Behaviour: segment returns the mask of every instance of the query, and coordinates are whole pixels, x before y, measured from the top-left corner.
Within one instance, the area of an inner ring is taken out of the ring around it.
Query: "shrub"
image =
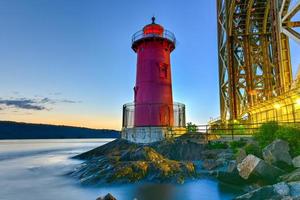
[[[197,132],[197,125],[194,124],[190,122],[188,123],[187,124],[187,132],[189,133],[193,132]]]
[[[281,139],[286,141],[289,143],[291,156],[295,156],[300,155],[300,128],[291,125],[279,126],[277,122],[269,122],[262,125],[254,136],[255,140],[259,143],[260,147],[263,148],[277,139]]]
[[[259,128],[259,129],[254,135],[254,137],[258,142],[260,146],[261,147],[263,148],[269,144],[274,140],[276,139],[276,132],[279,128],[279,126],[277,122],[268,122],[264,124]]]
[[[237,152],[237,149],[244,147],[247,143],[247,141],[241,138],[241,139],[237,141],[233,141],[229,143],[230,148],[235,152]]]
[[[253,143],[248,143],[244,148],[246,152],[247,155],[250,154],[254,155],[260,158],[262,158],[262,151],[261,147],[257,144],[252,142]]]
[[[277,130],[275,134],[276,138],[277,139],[281,139],[287,141],[289,144],[290,149],[290,153],[294,156],[300,155],[300,129],[296,127],[290,126],[282,126]]]
[[[245,128],[244,125],[242,125],[238,123],[234,123],[232,127],[233,129],[233,134],[236,135],[244,135],[246,131],[245,132]]]

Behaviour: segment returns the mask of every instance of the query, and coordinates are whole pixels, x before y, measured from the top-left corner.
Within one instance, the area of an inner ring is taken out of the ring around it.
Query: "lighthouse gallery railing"
[[[175,44],[176,44],[176,38],[174,34],[170,31],[166,30],[164,30],[162,34],[146,34],[142,31],[144,30],[141,30],[137,32],[132,36],[132,44],[141,39],[156,37],[168,39],[169,40]]]
[[[148,117],[150,120],[151,114],[151,110],[155,107],[169,106],[170,105],[160,104],[141,104],[130,103],[123,105],[123,118],[122,127],[125,128],[131,128],[135,127],[134,120],[135,108],[138,106],[149,107],[149,110],[150,112],[145,113],[145,117]],[[185,117],[185,105],[180,103],[174,103],[170,106],[173,106],[173,122],[171,126],[174,127],[185,127],[186,122]]]

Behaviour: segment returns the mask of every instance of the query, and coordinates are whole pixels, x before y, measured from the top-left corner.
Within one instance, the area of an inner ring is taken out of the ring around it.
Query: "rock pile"
[[[261,199],[280,200],[299,200],[300,198],[300,182],[291,182],[289,183],[282,182],[275,184],[262,187],[240,196],[234,199],[239,200],[257,200]]]
[[[290,149],[288,143],[282,140],[275,140],[261,151],[257,144],[253,141],[249,140],[244,148],[238,149],[235,154],[233,150],[227,147],[230,145],[223,145],[226,149],[213,148],[207,144],[203,144],[203,138],[191,137],[185,135],[178,138],[146,145],[131,143],[123,139],[119,139],[75,157],[76,158],[85,160],[86,161],[70,174],[80,179],[81,183],[94,185],[106,183],[124,183],[141,181],[160,182],[171,182],[182,183],[189,178],[197,178],[204,175],[214,176],[223,182],[238,186],[244,186],[248,193],[236,198],[239,199],[300,199],[300,156],[292,158],[289,153]],[[249,153],[247,149],[247,145],[251,147],[253,153]]]
[[[271,199],[273,200],[280,199],[300,199],[300,168],[290,171],[294,168],[300,167],[300,156],[296,157],[292,159],[289,153],[290,148],[288,143],[282,140],[276,140],[267,146],[262,150],[262,155],[263,159],[251,154],[247,155],[244,159],[245,154],[242,150],[237,153],[236,162],[237,163],[236,168],[240,177],[245,180],[249,184],[254,184],[255,189],[243,195],[236,198],[236,199],[241,200]],[[236,172],[234,169],[234,164],[230,167],[233,168],[230,173],[228,170],[229,175],[227,175],[228,179],[231,177],[236,176]],[[221,176],[220,180],[227,182],[227,179]],[[270,183],[274,185],[266,185]],[[228,181],[231,183],[233,181]]]
[[[84,159],[87,160],[70,174],[80,179],[81,183],[86,184],[91,184],[95,185],[103,183],[124,183],[141,181],[160,182],[170,182],[183,183],[186,178],[195,178],[197,175],[193,162],[186,160],[193,160],[192,158],[200,159],[202,151],[204,147],[200,143],[195,143],[196,139],[190,140],[186,138],[178,138],[173,140],[160,142],[148,145],[144,145],[134,144],[122,139],[118,139],[114,141],[90,151],[79,155],[74,158]]]

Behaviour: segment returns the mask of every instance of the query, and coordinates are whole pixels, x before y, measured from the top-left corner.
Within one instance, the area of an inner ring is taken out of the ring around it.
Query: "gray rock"
[[[246,151],[243,149],[239,149],[236,155],[236,158],[237,164],[241,163],[247,155]]]
[[[270,165],[263,160],[251,154],[250,154],[239,164],[238,164],[237,168],[241,177],[246,180],[250,179],[255,178],[269,182],[274,182],[278,176],[283,175],[284,171],[274,166]]]
[[[300,200],[300,182],[294,182],[288,183],[282,182],[274,185],[265,186],[254,190],[238,197],[235,199],[242,200],[259,200],[263,199],[274,200]]]
[[[298,156],[294,158],[293,158],[292,162],[294,167],[296,168],[300,168],[300,155]]]
[[[284,182],[279,182],[281,183],[278,183],[274,185],[273,184],[274,190],[277,194],[278,194],[282,196],[288,196],[290,193],[290,189],[288,185]]]
[[[222,159],[229,160],[233,159],[234,155],[232,151],[233,150],[224,150],[224,151],[218,154],[217,157],[218,159]]]
[[[202,164],[202,167],[207,170],[211,170],[216,168],[220,166],[221,164],[222,166],[222,161],[218,160],[210,159],[205,159]]]
[[[288,184],[290,188],[290,192],[292,197],[300,197],[300,182],[292,182],[288,183]]]
[[[213,174],[218,180],[224,183],[225,183],[233,185],[242,186],[246,185],[246,181],[240,177],[238,173],[232,172],[232,173],[220,171],[215,171],[215,174]]]
[[[283,164],[292,165],[292,159],[289,153],[289,144],[285,141],[278,139],[274,141],[262,150],[262,152],[264,160],[270,164],[279,165]]]
[[[300,181],[296,182],[286,183],[284,182],[278,183],[274,185],[270,185],[259,188],[240,196],[235,199],[244,200],[259,200],[264,199],[273,200],[300,200]]]
[[[233,172],[237,171],[237,162],[234,160],[230,160],[232,161],[229,161],[227,168],[227,172],[229,173],[233,173]]]
[[[277,184],[261,187],[252,191],[249,192],[236,198],[238,200],[260,200],[264,199],[273,200],[283,200],[283,199],[287,200],[291,200],[294,198],[291,196],[289,185],[283,182]]]
[[[279,199],[278,196],[280,196],[275,193],[277,192],[274,192],[273,186],[266,186],[252,191],[243,195],[240,196],[234,199],[239,200],[258,200],[273,199],[271,200]],[[271,197],[273,198],[270,198]]]
[[[206,159],[218,159],[218,155],[223,151],[225,150],[219,149],[214,149],[210,150],[205,150],[201,152],[203,158]]]
[[[229,160],[227,167],[225,171],[217,170],[215,174],[215,177],[222,182],[240,186],[246,184],[245,180],[240,177],[237,168],[237,164],[235,160],[231,160],[230,162]]]
[[[105,196],[103,197],[99,197],[95,200],[118,200],[109,193]]]
[[[295,170],[294,171],[287,174],[284,174],[284,175],[280,177],[280,179],[287,182],[300,181],[300,168]]]

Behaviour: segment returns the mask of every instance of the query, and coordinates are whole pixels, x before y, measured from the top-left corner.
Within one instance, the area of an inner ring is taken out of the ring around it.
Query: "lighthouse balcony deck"
[[[137,32],[132,36],[132,45],[134,46],[135,43],[139,41],[144,39],[157,38],[166,39],[173,43],[175,47],[176,42],[176,38],[174,34],[174,33],[170,32],[172,31],[165,30],[164,29],[162,33],[156,33],[155,29],[154,31],[153,29],[153,33],[149,34],[150,33],[146,34],[145,33],[143,30],[141,30]]]

